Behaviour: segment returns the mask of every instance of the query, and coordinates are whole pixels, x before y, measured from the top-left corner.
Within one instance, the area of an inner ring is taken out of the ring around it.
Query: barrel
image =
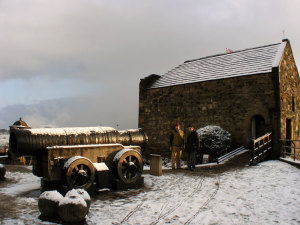
[[[102,144],[106,144],[119,143],[123,145],[134,145],[139,146],[143,148],[148,142],[148,137],[142,129],[132,129],[121,131],[115,129],[110,127],[78,127],[76,128],[35,128],[20,130],[13,130],[10,135],[9,142],[10,149],[16,156],[33,155],[43,151],[46,147],[53,146],[82,145]]]

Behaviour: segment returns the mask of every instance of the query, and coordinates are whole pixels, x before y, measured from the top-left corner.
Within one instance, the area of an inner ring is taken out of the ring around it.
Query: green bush
[[[211,155],[211,157],[216,158],[220,156],[225,153],[230,146],[231,144],[231,134],[220,127],[218,126],[211,125],[204,127],[197,130],[198,135],[199,133],[200,139],[200,148],[202,151]]]

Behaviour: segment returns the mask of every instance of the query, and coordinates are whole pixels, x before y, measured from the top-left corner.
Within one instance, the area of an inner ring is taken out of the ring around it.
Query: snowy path
[[[145,175],[145,182],[146,190],[139,192],[126,193],[120,192],[119,198],[115,199],[104,199],[95,202],[92,206],[92,210],[88,217],[88,221],[92,224],[112,224],[224,224],[300,224],[300,170],[289,165],[278,161],[269,161],[254,167],[246,167],[242,169],[232,170],[220,174],[210,175],[203,173],[191,173],[183,172],[166,174],[160,177]]]
[[[207,178],[196,176],[187,176],[183,173],[180,174],[169,174],[159,178],[148,175],[145,178],[147,190],[129,198],[115,200],[99,201],[91,206],[94,209],[89,216],[91,222],[97,222],[92,220],[95,218],[100,218],[109,217],[108,223],[117,224],[145,224],[178,223],[182,224],[188,221],[186,215],[194,216],[191,212],[196,213],[196,209],[203,207],[207,201],[211,199],[211,195],[218,189],[217,177]],[[198,200],[197,196],[207,196]],[[198,208],[193,208],[196,204]],[[183,184],[188,184],[188,187],[187,187]],[[124,215],[123,217],[119,215]]]
[[[158,177],[145,175],[145,187],[141,189],[103,193],[94,197],[87,219],[87,224],[189,224],[300,224],[300,170],[286,163],[278,161],[268,161],[253,167],[235,168],[226,170],[220,173],[214,173],[210,171],[202,171],[192,172],[188,171],[170,172]],[[13,213],[6,216],[0,216],[0,224],[44,224],[38,218],[39,214],[37,207],[37,197],[29,194],[23,195],[19,192],[13,202],[17,208]],[[13,198],[10,188],[17,190],[22,186],[25,179],[21,179],[19,184],[14,182],[5,186],[0,184],[0,198],[8,197]],[[32,184],[33,190],[39,182],[34,176],[26,174],[26,179]],[[10,172],[7,176],[13,176],[17,172]]]

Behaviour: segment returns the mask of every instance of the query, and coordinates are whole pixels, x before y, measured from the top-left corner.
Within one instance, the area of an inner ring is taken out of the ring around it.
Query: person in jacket
[[[175,127],[173,131],[171,132],[170,139],[171,160],[171,162],[172,169],[175,169],[175,160],[177,169],[180,169],[181,167],[180,162],[183,148],[184,144],[184,133],[180,128],[180,124],[178,123]]]
[[[193,125],[189,125],[188,127],[188,131],[189,133],[187,139],[186,146],[185,150],[187,154],[187,158],[188,168],[190,170],[194,170],[195,168],[195,161],[196,153],[198,149],[199,145],[199,138],[197,133],[195,130]]]

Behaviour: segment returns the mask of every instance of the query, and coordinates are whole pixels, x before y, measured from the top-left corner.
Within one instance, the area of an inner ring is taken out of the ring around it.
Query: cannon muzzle
[[[146,145],[148,141],[148,137],[142,129],[132,129],[121,131],[115,129],[110,127],[86,127],[84,128],[52,128],[20,129],[12,130],[10,134],[9,143],[9,148],[12,153],[17,156],[31,155],[35,155],[41,152],[50,146],[84,145],[103,144],[110,144],[117,143],[125,145],[132,145],[139,146],[142,148]]]

